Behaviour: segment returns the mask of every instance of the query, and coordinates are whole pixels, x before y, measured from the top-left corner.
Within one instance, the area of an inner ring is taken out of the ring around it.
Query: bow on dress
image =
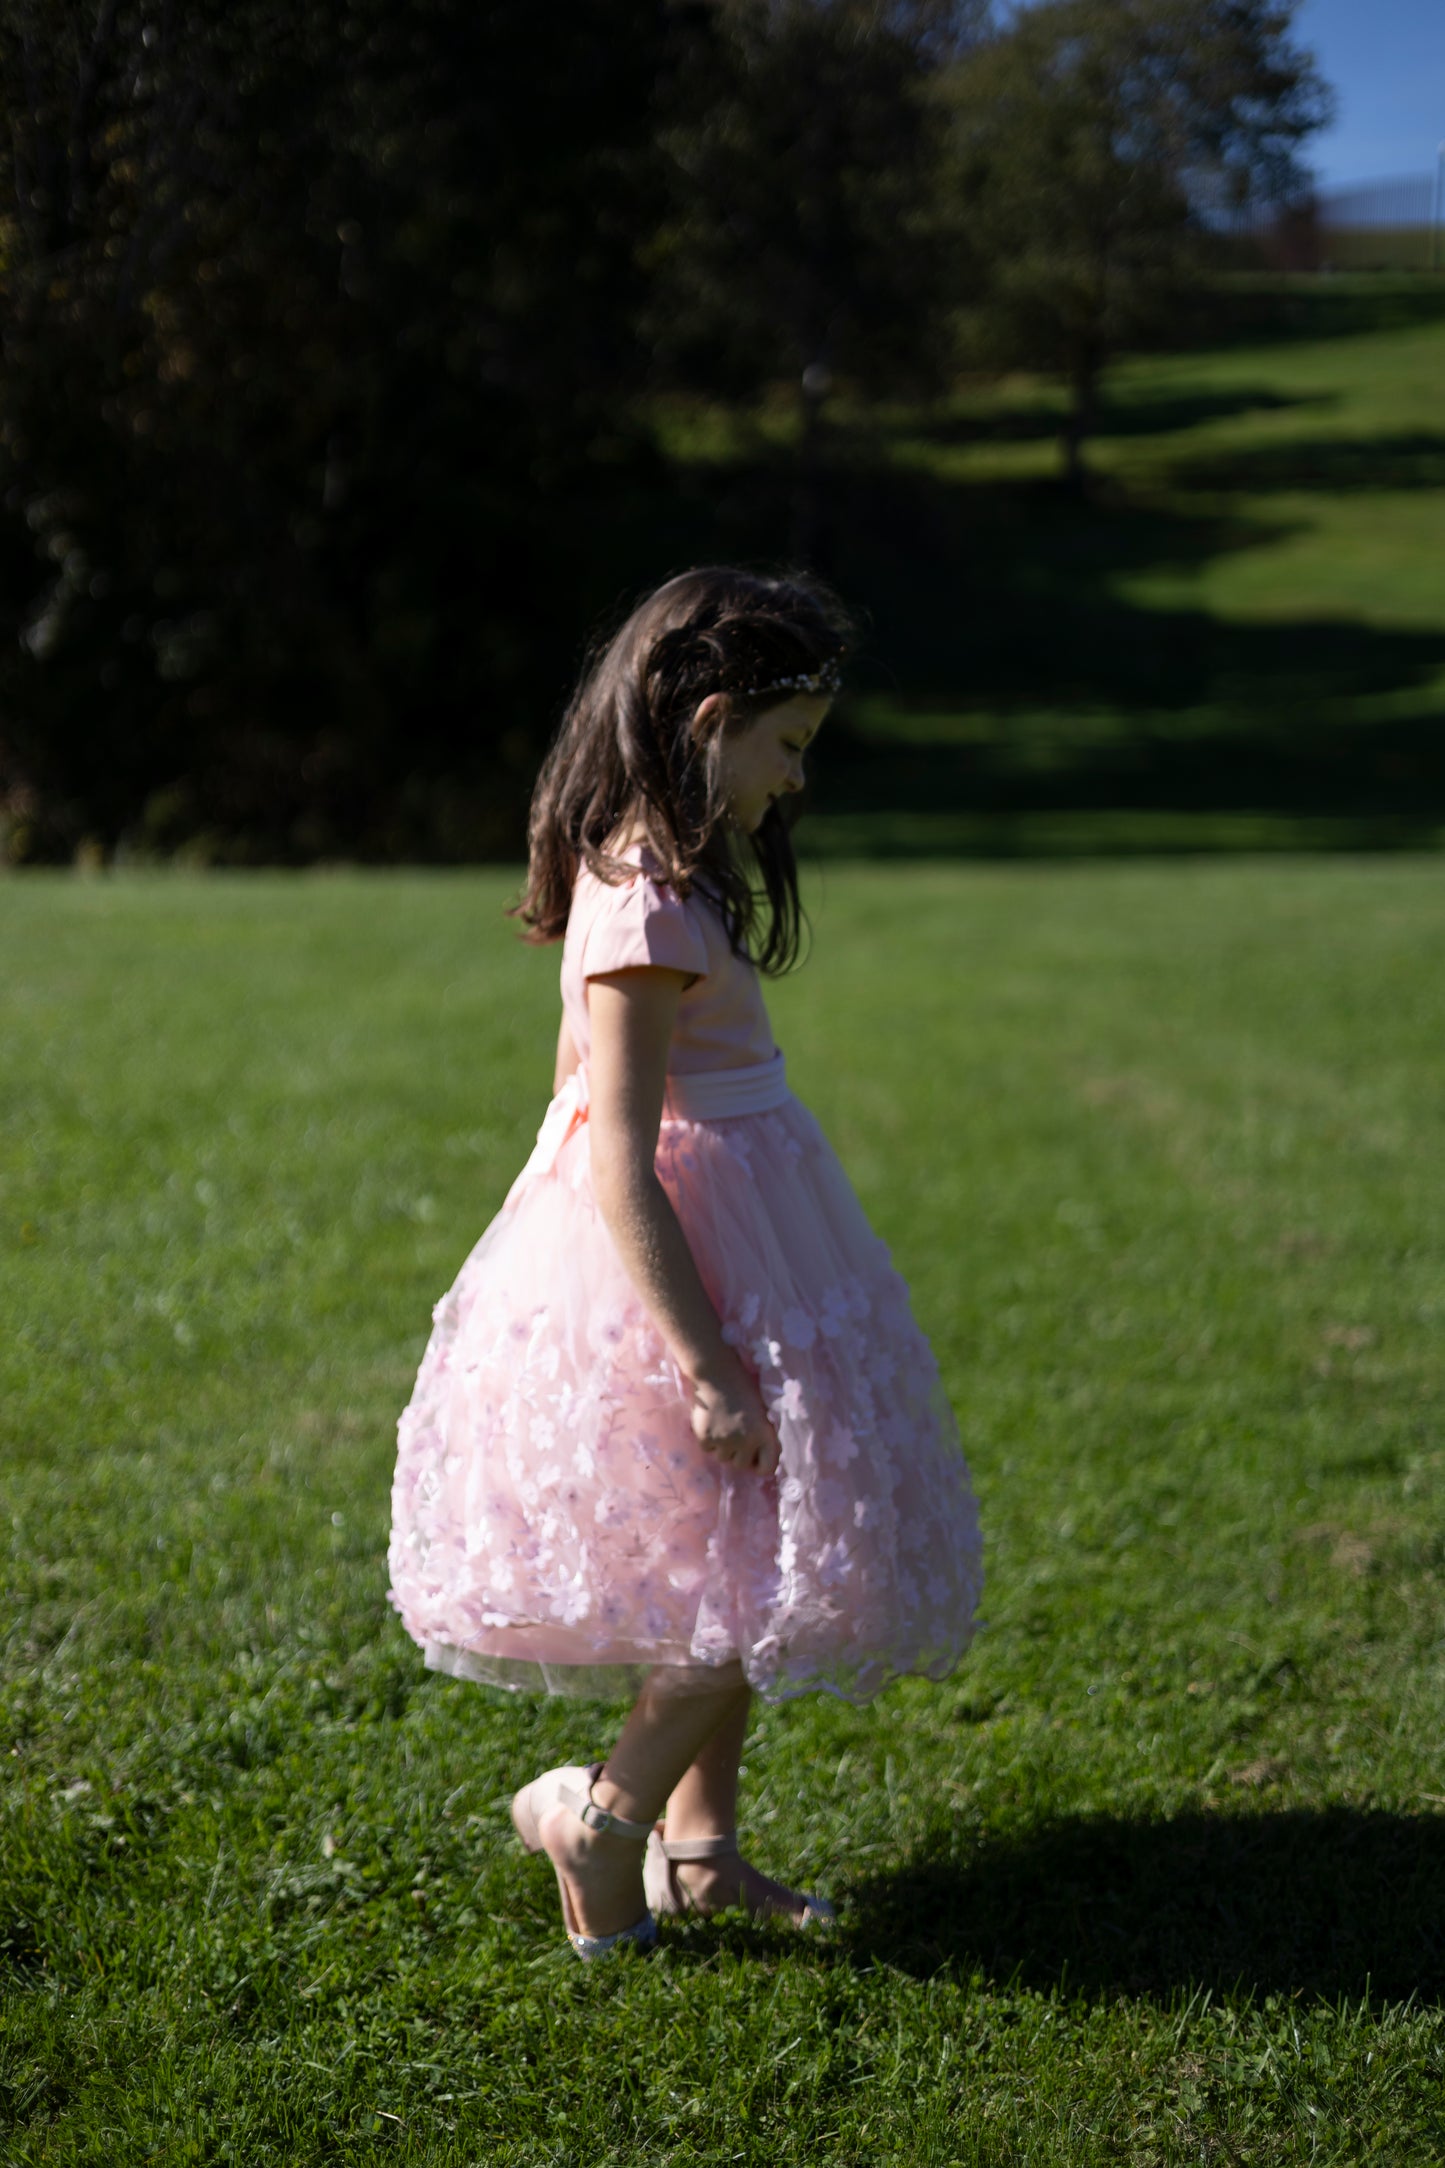
[[[579,1063],[550,1102],[539,1130],[533,1151],[505,1200],[509,1206],[519,1192],[530,1182],[551,1172],[563,1148],[573,1134],[588,1118],[589,1090],[586,1066]]]

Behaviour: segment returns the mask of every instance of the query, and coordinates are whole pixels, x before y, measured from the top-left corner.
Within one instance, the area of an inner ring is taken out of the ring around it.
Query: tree
[[[522,0],[85,0],[0,0],[0,89],[8,135],[0,178],[0,817],[8,804],[17,853],[61,857],[83,838],[167,846],[205,836],[216,855],[298,859],[325,852],[462,856],[516,847],[530,771],[579,640],[577,535],[642,449],[626,435],[625,401],[642,380],[640,251],[666,193],[656,108],[678,41],[667,0],[572,0],[565,32]]]
[[[1062,444],[1066,474],[1076,487],[1084,482],[1084,443],[1094,427],[1101,374],[1122,346],[1160,331],[1197,287],[1210,250],[1210,217],[1221,205],[1285,197],[1298,184],[1297,147],[1328,116],[1329,96],[1310,59],[1288,39],[1294,6],[1273,0],[1043,0],[960,65],[950,81],[955,207],[971,250],[978,293],[975,327],[985,353],[997,363],[1058,372],[1070,393]]]
[[[751,397],[771,385],[790,383],[800,397],[805,478],[814,468],[822,403],[836,377],[847,377],[865,390],[935,387],[953,363],[947,313],[951,279],[938,212],[940,127],[931,87],[983,31],[988,0],[720,0],[711,17],[712,34],[683,72],[662,141],[673,162],[673,214],[658,237],[651,325],[660,371],[671,382]],[[804,517],[802,548],[815,539]]]

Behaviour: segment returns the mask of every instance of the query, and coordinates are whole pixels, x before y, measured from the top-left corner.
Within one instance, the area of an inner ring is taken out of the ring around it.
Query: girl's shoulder
[[[582,866],[575,881],[566,944],[577,954],[584,977],[651,964],[681,970],[695,978],[706,975],[712,964],[711,921],[717,916],[705,897],[695,891],[683,897],[666,879],[662,867],[645,844],[622,855],[637,868],[630,878],[610,881]]]

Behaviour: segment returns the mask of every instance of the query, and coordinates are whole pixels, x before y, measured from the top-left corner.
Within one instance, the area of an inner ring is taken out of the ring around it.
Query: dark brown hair
[[[676,575],[639,604],[615,633],[595,647],[539,775],[531,805],[527,888],[516,910],[535,941],[554,941],[565,933],[573,886],[582,865],[607,882],[631,878],[636,869],[607,851],[624,826],[642,830],[670,885],[683,896],[696,887],[717,907],[734,950],[771,975],[796,962],[801,927],[797,874],[790,833],[796,800],[773,804],[752,837],[733,830],[719,792],[717,753],[725,733],[744,728],[767,707],[793,696],[781,682],[837,668],[852,629],[842,605],[824,585],[802,575],[773,578],[724,567],[704,567]],[[709,694],[724,695],[723,709],[699,725],[695,712]]]

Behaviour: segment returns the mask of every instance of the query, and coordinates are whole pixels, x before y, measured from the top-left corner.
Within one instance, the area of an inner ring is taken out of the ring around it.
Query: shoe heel
[[[512,1821],[517,1834],[525,1849],[531,1854],[542,1850],[537,1818],[530,1796],[532,1786],[528,1785],[519,1790],[512,1799],[510,1809]]]

